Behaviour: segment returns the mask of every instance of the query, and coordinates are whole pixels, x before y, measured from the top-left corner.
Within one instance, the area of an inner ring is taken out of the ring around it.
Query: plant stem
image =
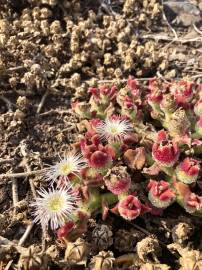
[[[90,198],[90,202],[85,206],[83,207],[88,211],[86,212],[91,213],[97,210],[102,207],[102,203],[104,202],[108,204],[109,205],[111,205],[117,202],[118,201],[118,197],[115,195],[111,193],[99,194],[95,194],[91,193]]]

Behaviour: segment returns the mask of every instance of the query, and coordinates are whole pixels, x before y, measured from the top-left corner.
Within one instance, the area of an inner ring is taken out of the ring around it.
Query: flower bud
[[[70,221],[68,222],[58,229],[57,234],[58,238],[62,238],[66,236],[73,228],[75,224],[73,221]]]
[[[158,131],[156,140],[158,141],[156,142],[160,142],[164,141],[168,139],[168,135],[165,130],[161,129],[163,130]]]
[[[161,91],[159,90],[161,89],[156,88],[155,87],[148,96],[147,99],[148,103],[152,108],[155,111],[160,111],[160,104],[163,98],[163,95]]]
[[[69,242],[73,242],[83,234],[87,231],[87,224],[89,219],[89,215],[84,212],[78,209],[74,217],[75,221],[76,222],[69,221],[58,230],[57,233],[58,238],[63,238],[67,241]]]
[[[196,181],[199,174],[200,168],[199,162],[197,160],[187,157],[177,166],[176,171],[177,179],[182,182],[186,184],[190,184]]]
[[[170,187],[168,182],[161,180],[160,182],[152,180],[150,180],[150,181],[147,187],[148,187],[149,190],[148,197],[153,206],[154,206],[158,208],[165,208],[172,204],[175,198],[175,194],[173,190]]]
[[[196,132],[199,137],[202,138],[202,116],[200,116],[200,117],[196,124],[195,129]]]
[[[139,89],[137,81],[133,76],[129,76],[127,83],[128,88],[131,90],[131,95],[135,98],[139,98],[140,96],[140,89]]]
[[[132,220],[139,216],[139,215],[150,211],[151,209],[147,206],[142,204],[138,199],[138,198],[132,195],[129,195],[120,200],[117,206],[117,209],[119,213],[124,219],[128,220]]]
[[[97,169],[105,169],[111,166],[113,160],[115,156],[115,152],[113,148],[111,146],[107,145],[104,146],[101,144],[96,139],[96,145],[93,140],[91,144],[90,141],[86,139],[82,139],[80,142],[81,150],[84,157],[85,158],[86,158],[90,167]]]
[[[125,96],[123,102],[123,106],[121,106],[121,111],[123,116],[124,115],[128,116],[131,120],[135,121],[137,114],[137,112],[138,110],[136,105],[132,98],[128,96]]]
[[[179,148],[176,142],[169,140],[162,140],[164,141],[154,143],[152,147],[152,156],[153,158],[159,165],[167,167],[172,167],[178,159],[180,152]]]
[[[184,204],[185,210],[189,213],[193,213],[197,211],[202,209],[202,197],[197,195],[198,194],[193,193],[189,193],[184,199]]]
[[[98,88],[90,88],[88,92],[91,93],[93,99],[95,103],[104,105],[108,104],[115,99],[117,93],[117,89],[116,86],[112,86],[111,88],[104,86],[102,86]]]
[[[198,196],[197,194],[191,192],[190,187],[190,186],[181,182],[177,182],[175,178],[174,179],[173,183],[177,193],[177,200],[179,203],[179,204],[183,206],[188,213],[193,213],[199,210],[201,214],[202,206],[202,196]]]
[[[99,151],[95,151],[91,156],[89,160],[89,165],[93,167],[93,168],[100,169],[108,168],[112,163],[112,158],[108,155],[107,151],[103,151],[97,150]]]
[[[170,90],[170,91],[174,98],[177,104],[182,106],[186,105],[190,102],[193,97],[193,83],[192,83],[185,81],[178,81],[180,82],[175,82],[171,85]]]
[[[197,101],[194,107],[194,111],[197,116],[202,116],[202,99],[201,99]]]
[[[107,102],[112,101],[116,98],[117,92],[117,88],[116,86],[112,86],[111,88],[104,86],[102,87],[100,87],[100,93],[101,97],[104,101],[107,100]]]
[[[109,170],[105,177],[104,176],[104,181],[107,188],[110,191],[114,194],[116,195],[120,195],[120,194],[128,191],[130,187],[131,183],[131,179],[129,174],[126,172],[127,168],[123,166],[116,166]]]

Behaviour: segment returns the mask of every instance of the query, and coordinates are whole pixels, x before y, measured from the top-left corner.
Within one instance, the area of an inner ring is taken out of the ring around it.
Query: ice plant
[[[181,136],[183,136],[188,133],[189,129],[191,125],[191,124],[186,114],[185,110],[184,110],[180,108],[173,113],[168,121],[165,121],[164,126],[166,126],[168,128],[169,132],[172,137]]]
[[[147,101],[150,106],[151,106],[153,110],[159,112],[160,110],[160,104],[163,98],[163,94],[161,90],[161,88],[160,90],[155,79],[151,79],[150,81],[149,79],[149,88],[150,92],[147,97]]]
[[[82,180],[85,185],[89,187],[98,187],[103,185],[104,184],[103,177],[101,173],[97,171],[97,169],[89,167],[88,167],[81,169],[81,174]]]
[[[164,93],[163,98],[160,103],[160,107],[163,112],[167,115],[168,115],[176,110],[177,106],[175,101],[170,93],[166,94],[165,95]]]
[[[185,195],[184,202],[184,206],[187,212],[191,213],[195,213],[197,211],[202,210],[202,197],[201,197],[194,193],[189,193],[186,197]]]
[[[118,211],[121,216],[125,219],[128,220],[132,220],[136,218],[140,215],[142,207],[142,205],[138,198],[132,195],[128,195],[128,196],[123,198],[123,199],[119,201],[118,206]]]
[[[89,89],[89,93],[91,93],[91,97],[89,101],[90,107],[90,111],[97,115],[97,116],[102,118],[109,114],[111,109],[113,110],[113,104],[116,98],[117,90],[116,86],[109,87],[103,86],[102,86],[98,88],[91,88]]]
[[[175,193],[170,187],[169,183],[165,181],[161,180],[161,181],[150,180],[150,181],[147,187],[149,191],[148,196],[149,199],[153,206],[157,208],[165,208],[172,204],[175,199]]]
[[[178,159],[180,152],[179,148],[176,142],[171,140],[166,140],[168,139],[157,142],[155,142],[152,147],[152,156],[155,162],[156,161],[160,166],[171,167],[172,167]]]
[[[74,221],[75,222],[69,221],[61,226],[58,230],[57,233],[58,238],[62,238],[69,242],[74,242],[77,238],[82,236],[82,234],[86,232],[87,228],[87,224],[89,217],[89,215],[82,211],[81,211],[78,209],[75,214]]]
[[[57,189],[48,189],[48,191],[43,188],[38,191],[39,197],[36,198],[34,202],[30,203],[33,208],[34,222],[40,223],[43,229],[47,228],[49,224],[53,231],[64,224],[69,220],[72,220],[73,214],[76,209],[76,205],[78,202],[78,197],[72,192],[72,188],[70,185],[69,187]]]
[[[61,158],[60,157],[60,161],[54,165],[47,168],[43,174],[44,174],[44,178],[52,184],[55,182],[57,182],[58,177],[64,177],[67,181],[68,182],[70,174],[71,176],[73,175],[79,177],[80,170],[84,167],[86,166],[86,164],[81,154],[77,153],[69,152],[63,159]]]
[[[130,92],[129,92],[133,98],[137,99],[140,98],[140,93],[141,95],[137,80],[132,76],[129,76],[127,83],[127,85],[130,90]]]
[[[202,99],[201,99],[197,101],[194,107],[194,111],[197,116],[202,116]]]
[[[98,150],[93,153],[92,154],[89,159],[89,165],[94,168],[97,169],[104,169],[108,168],[112,164],[113,158],[108,150],[109,148],[102,146],[104,147],[99,147]]]
[[[154,110],[160,111],[160,102],[162,101],[163,97],[162,91],[161,93],[159,89],[155,89],[155,90],[151,92],[148,96],[148,102],[149,104],[153,109]]]
[[[81,209],[89,215],[98,210],[102,212],[105,219],[110,209],[119,214],[125,219],[132,220],[141,215],[146,211],[151,211],[151,214],[159,214],[175,201],[190,213],[202,215],[202,197],[192,192],[191,188],[194,187],[196,193],[198,185],[188,185],[196,181],[200,168],[197,155],[202,153],[202,105],[201,86],[184,81],[165,83],[154,79],[149,81],[149,86],[142,92],[135,78],[129,77],[127,84],[119,89],[113,85],[109,87],[105,86],[89,89],[90,94],[89,107],[86,112],[90,112],[90,119],[86,114],[85,125],[87,131],[77,145],[88,165],[79,171],[80,180],[74,182],[74,189],[78,189],[82,204]],[[134,195],[129,195],[135,187],[132,183],[132,174],[140,176],[135,181],[144,181],[145,174],[150,175],[155,175],[156,179],[166,179],[161,181],[151,180],[148,185],[148,196],[152,206],[152,210],[147,207]],[[178,163],[178,158],[186,155],[193,152],[193,158],[186,158]],[[74,236],[79,234],[75,232],[67,233]],[[79,108],[81,109],[85,111],[85,104]],[[72,173],[67,177],[72,180]],[[81,110],[76,111],[81,114]],[[73,230],[77,227],[76,223]],[[176,181],[171,183],[172,179]]]
[[[179,182],[174,178],[173,184],[177,193],[177,197],[176,198],[178,203],[189,213],[196,215],[202,216],[202,196],[197,195],[197,194],[192,192],[189,185]]]
[[[72,221],[70,221],[68,222],[63,225],[58,229],[57,234],[58,238],[60,238],[65,237],[68,233],[72,231],[75,225],[76,224]]]
[[[196,123],[195,128],[196,134],[200,137],[198,138],[202,138],[202,116],[200,116],[198,121]]]
[[[174,98],[177,104],[181,106],[185,106],[186,107],[192,99],[193,97],[193,83],[192,83],[185,81],[181,81],[177,82],[173,82],[170,87],[170,91]]]
[[[110,191],[114,194],[116,195],[120,195],[120,194],[128,191],[130,187],[131,183],[131,178],[129,174],[128,174],[126,170],[127,168],[123,166],[116,166],[111,169],[110,169],[104,178],[104,181],[107,188]]]
[[[109,102],[110,101],[114,100],[116,96],[117,90],[116,86],[115,86],[110,87],[102,86],[98,88],[90,88],[88,92],[92,94],[92,98],[99,103],[104,103],[104,104]]]
[[[121,111],[122,115],[125,115],[130,118],[133,122],[136,121],[138,109],[132,98],[128,96],[124,96],[123,103],[121,106]]]
[[[177,166],[176,171],[176,175],[178,180],[186,184],[190,184],[194,182],[196,182],[197,179],[200,171],[200,166],[199,161],[196,160],[192,158],[187,157]]]
[[[96,128],[99,135],[102,140],[110,142],[116,142],[123,141],[124,137],[131,131],[132,131],[132,127],[131,124],[127,118],[116,116],[110,116],[112,117],[108,118],[100,124],[98,124]]]
[[[92,142],[91,144],[88,140],[87,141],[84,137],[82,140],[81,138],[80,144],[82,153],[87,162],[89,166],[96,169],[103,170],[108,169],[112,164],[113,160],[115,157],[115,152],[113,148],[109,145],[105,145],[105,146],[96,141],[96,144]]]

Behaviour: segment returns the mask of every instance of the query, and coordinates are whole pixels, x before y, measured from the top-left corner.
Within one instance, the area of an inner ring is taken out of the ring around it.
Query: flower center
[[[117,127],[111,127],[110,132],[113,134],[117,134],[118,132],[118,131]]]
[[[129,203],[128,205],[128,209],[132,210],[134,206],[134,204],[133,203]]]
[[[69,174],[73,171],[74,166],[72,164],[68,163],[64,163],[60,165],[59,168],[59,173],[61,176],[65,176]]]
[[[59,211],[63,208],[64,204],[63,198],[62,200],[60,197],[55,197],[51,199],[48,203],[48,207],[50,211],[55,212]]]

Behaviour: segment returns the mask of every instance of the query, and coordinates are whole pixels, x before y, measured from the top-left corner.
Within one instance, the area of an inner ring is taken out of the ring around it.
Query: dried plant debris
[[[153,236],[149,236],[145,238],[144,239],[137,243],[137,253],[139,258],[144,262],[150,261],[153,260],[157,260],[156,256],[161,253],[161,248],[157,239]],[[152,257],[149,257],[150,256]]]
[[[155,264],[145,263],[147,264],[143,264],[140,268],[140,270],[169,270],[171,269],[168,265],[164,264]],[[132,267],[131,270],[133,269]]]
[[[121,229],[116,232],[114,240],[114,247],[120,251],[121,252],[134,252],[137,244],[140,240],[144,238],[145,234],[137,230],[133,229],[127,230]]]
[[[38,247],[30,246],[25,252],[21,254],[20,259],[19,257],[18,269],[27,270],[34,269],[32,270],[38,269],[42,270],[49,269],[50,258],[47,255],[40,253],[40,248],[38,251]]]
[[[187,242],[191,236],[193,232],[193,225],[189,224],[190,223],[181,222],[177,224],[176,224],[172,230],[172,235],[173,241],[177,243],[182,244]]]
[[[100,251],[108,249],[113,243],[113,237],[112,239],[113,233],[110,229],[110,227],[104,224],[97,224],[93,230],[92,233],[92,238],[91,240],[94,248],[94,245]]]
[[[66,259],[69,263],[70,264],[82,264],[86,265],[87,257],[88,251],[89,253],[89,248],[87,243],[82,239],[78,238],[80,239],[75,240],[77,241],[73,243],[67,243],[67,247],[65,253],[65,261]]]
[[[191,250],[188,248],[183,248],[178,244],[172,244],[167,247],[171,250],[171,251],[179,253],[181,257],[180,256],[178,263],[179,261],[180,268],[178,269],[183,270],[189,270],[187,269],[193,270],[200,269],[202,266],[202,256],[200,251],[198,250]]]
[[[90,263],[88,267],[89,270],[112,270],[113,268],[114,260],[115,260],[112,252],[108,252],[102,251],[97,255],[92,258]]]
[[[96,10],[81,9],[81,1],[52,1],[55,3],[43,3],[43,1],[30,1],[33,9],[29,9],[26,4],[17,15],[9,18],[2,12],[0,23],[0,42],[1,46],[0,69],[1,76],[3,76],[10,88],[19,93],[26,89],[26,95],[34,93],[43,94],[46,89],[51,93],[55,88],[69,92],[74,91],[81,95],[87,90],[86,84],[81,81],[81,78],[92,78],[93,76],[100,79],[116,77],[119,78],[132,72],[140,76],[150,73],[151,68],[155,70],[159,69],[162,70],[165,64],[163,59],[165,55],[163,51],[159,53],[159,47],[157,43],[153,41],[140,41],[135,34],[134,29],[138,29],[139,25],[151,28],[161,20],[161,9],[158,1],[125,1],[124,5],[121,5],[122,13],[113,13],[113,2],[109,9],[110,13],[101,13]],[[83,11],[87,13],[87,17],[83,16]],[[20,85],[20,92],[17,91]],[[58,20],[59,15],[62,19]]]

